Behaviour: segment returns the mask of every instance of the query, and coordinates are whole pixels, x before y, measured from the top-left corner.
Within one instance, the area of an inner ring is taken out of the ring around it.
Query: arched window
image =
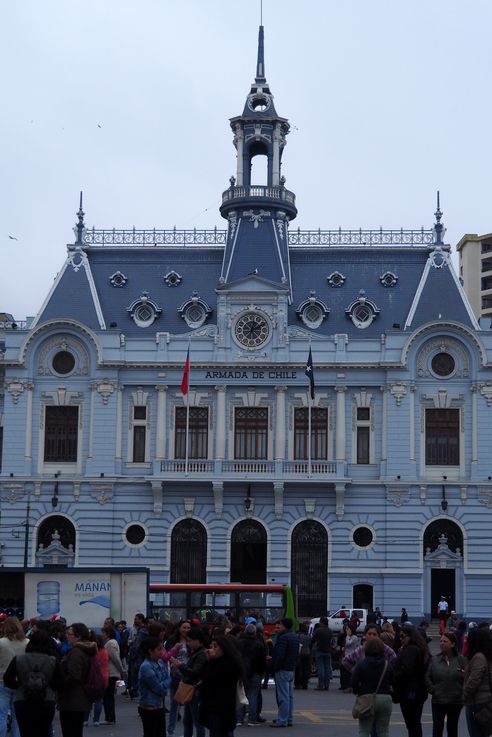
[[[71,544],[75,550],[76,536],[75,527],[69,519],[61,515],[52,515],[43,520],[38,529],[36,550],[38,550],[42,544],[45,550],[51,545],[54,536],[59,535],[59,539],[62,546],[68,549]]]
[[[265,529],[259,522],[252,520],[246,520],[238,523],[233,529],[231,539],[231,552],[230,575],[231,582],[250,584],[266,584],[267,537]]]
[[[327,576],[328,540],[325,528],[319,523],[313,520],[305,520],[298,524],[292,532],[291,555],[291,580],[298,616],[303,617],[309,617],[324,616],[327,612]]]
[[[205,528],[201,523],[194,519],[185,519],[177,524],[172,531],[171,544],[170,583],[206,583],[207,534]]]
[[[463,535],[460,527],[450,519],[443,518],[430,523],[425,530],[424,536],[423,552],[425,556],[429,552],[433,552],[439,547],[440,538],[443,534],[446,538],[448,548],[453,552],[459,552],[463,553]]]

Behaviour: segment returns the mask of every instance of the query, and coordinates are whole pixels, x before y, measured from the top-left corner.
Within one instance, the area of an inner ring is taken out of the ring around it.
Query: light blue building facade
[[[456,612],[482,618],[492,614],[492,464],[491,459],[492,331],[477,322],[452,265],[438,206],[433,229],[390,231],[299,231],[290,223],[297,215],[294,193],[286,188],[281,166],[290,123],[277,114],[264,69],[263,31],[260,27],[256,76],[241,115],[231,119],[238,167],[222,197],[223,231],[101,230],[86,228],[81,201],[74,243],[68,246],[67,258],[36,318],[28,325],[5,320],[0,331],[0,365],[3,369],[1,499],[2,603],[18,598],[19,588],[9,569],[57,564],[72,566],[150,566],[152,582],[290,582],[302,617],[343,605],[377,606],[393,615],[404,605],[412,616],[434,614],[440,594],[446,594]],[[267,157],[266,182],[253,184],[252,173],[258,156]],[[183,395],[181,383],[189,350],[189,391]],[[311,350],[314,381],[313,399],[306,367]]]

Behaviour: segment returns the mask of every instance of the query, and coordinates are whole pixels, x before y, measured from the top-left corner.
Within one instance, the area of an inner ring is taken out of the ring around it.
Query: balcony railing
[[[271,186],[253,185],[248,187],[242,186],[231,187],[222,193],[222,203],[224,204],[232,200],[248,198],[265,198],[274,199],[286,202],[294,206],[296,198],[294,193],[280,186]]]
[[[433,243],[434,237],[433,231],[424,229],[416,230],[385,230],[381,228],[377,230],[368,230],[364,229],[354,230],[293,230],[289,231],[289,246],[314,246],[381,245],[385,246],[400,245],[429,245]]]
[[[343,461],[323,461],[313,460],[310,465],[307,460],[283,461],[253,460],[219,460],[189,459],[187,467],[184,459],[162,460],[155,471],[164,475],[181,475],[185,473],[197,477],[210,479],[212,474],[217,481],[226,478],[230,480],[241,477],[274,478],[281,480],[293,480],[297,478],[329,476],[339,478],[344,478],[346,466]]]
[[[83,242],[88,245],[99,246],[116,245],[120,247],[147,246],[146,247],[169,245],[204,246],[225,245],[227,233],[225,229],[200,230],[196,229],[190,230],[179,230],[175,228],[171,230],[145,230],[133,228],[129,229],[116,229],[102,230],[93,228],[84,230]]]

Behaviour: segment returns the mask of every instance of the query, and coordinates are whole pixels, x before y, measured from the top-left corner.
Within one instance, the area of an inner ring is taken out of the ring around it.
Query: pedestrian
[[[344,633],[342,649],[342,662],[340,666],[340,687],[344,692],[349,693],[352,691],[351,684],[351,671],[342,663],[344,659],[349,657],[360,647],[361,643],[357,635],[355,625],[349,621],[343,626]],[[369,625],[367,627],[377,629],[377,624]],[[365,655],[365,649],[361,655],[361,660]]]
[[[360,645],[354,650],[344,657],[342,664],[351,674],[356,664],[365,657],[365,644],[368,640],[377,638],[381,639],[379,628],[375,625],[367,625],[364,632],[362,645]],[[383,643],[383,650],[385,658],[390,666],[396,658],[394,650]]]
[[[61,687],[57,694],[61,728],[63,737],[82,737],[85,713],[91,710],[91,702],[83,688],[89,672],[91,658],[96,657],[97,649],[96,643],[90,641],[90,632],[84,623],[74,623],[67,628],[67,638],[70,648],[61,663]]]
[[[143,660],[139,668],[137,684],[139,699],[138,711],[143,727],[143,737],[163,737],[165,733],[165,720],[164,699],[171,682],[167,666],[160,660],[161,648],[161,643],[157,637],[148,636],[141,641],[141,648]]]
[[[437,606],[437,612],[439,619],[440,634],[442,635],[446,630],[446,626],[448,614],[448,603],[445,596],[441,595],[440,599]]]
[[[104,644],[104,648],[108,656],[108,684],[103,697],[103,702],[105,718],[104,724],[116,724],[115,701],[116,682],[123,677],[124,670],[120,655],[120,647],[118,643],[115,628],[111,625],[105,625],[102,630],[102,639]]]
[[[52,648],[49,635],[43,631],[34,632],[26,646],[24,653],[18,655],[11,660],[4,675],[4,682],[10,689],[15,689],[14,704],[14,710],[21,737],[51,737],[52,731],[51,726],[55,713],[55,691],[58,687],[60,682],[59,666],[56,658],[51,654]],[[39,694],[34,694],[31,673],[37,671],[42,672],[42,677]],[[36,700],[31,702],[33,695]]]
[[[8,715],[11,714],[11,720],[10,737],[19,737],[19,730],[13,704],[14,704],[15,690],[5,685],[3,678],[9,664],[13,658],[24,653],[28,642],[25,636],[24,631],[18,618],[14,617],[8,617],[3,620],[3,635],[0,639],[0,737],[6,737],[7,731],[7,727]]]
[[[299,656],[295,671],[294,688],[299,689],[307,690],[311,674],[312,666],[311,639],[307,622],[302,622],[299,626],[298,636],[299,646]]]
[[[368,639],[364,645],[365,657],[358,662],[351,673],[351,684],[354,694],[360,695],[376,693],[374,714],[368,717],[359,717],[359,737],[369,737],[374,726],[379,737],[388,737],[388,731],[392,710],[391,684],[392,680],[392,673],[385,658],[383,642],[378,637]]]
[[[199,720],[201,724],[209,729],[209,737],[230,737],[234,730],[236,723],[236,698],[238,681],[244,681],[244,671],[241,657],[234,638],[229,635],[218,633],[213,638],[208,653],[208,660],[203,671],[200,693]]]
[[[401,646],[393,666],[394,682],[393,680],[394,700],[400,703],[400,707],[407,729],[408,737],[422,737],[422,729],[421,720],[423,707],[428,695],[424,680],[424,676],[430,660],[430,656],[427,644],[419,634],[413,625],[405,624],[401,629]]]
[[[258,705],[261,692],[261,681],[265,670],[266,662],[265,646],[258,640],[256,625],[255,623],[250,623],[246,625],[244,632],[239,637],[237,642],[242,658],[245,677],[244,684],[245,693],[249,703],[248,722],[248,726],[255,726],[259,724],[258,717]],[[246,706],[238,706],[237,724],[242,723],[244,719]]]
[[[273,727],[281,727],[292,726],[293,720],[293,688],[294,676],[299,650],[297,637],[292,631],[293,622],[291,618],[284,618],[276,622],[275,627],[277,633],[273,650],[273,656],[272,660],[275,682],[278,711],[277,718],[269,725]]]
[[[147,625],[147,620],[144,614],[138,612],[134,618],[133,630],[129,639],[128,652],[128,682],[127,687],[130,698],[135,698],[138,694],[138,675],[140,666],[143,661],[141,645],[144,639],[149,636]]]
[[[188,639],[187,637],[191,628],[191,623],[187,620],[180,620],[176,625],[174,631],[166,641],[164,646],[167,651],[172,653],[173,655],[180,664],[185,665],[189,659]],[[167,726],[167,737],[173,737],[178,717],[179,706],[173,698],[179,685],[181,674],[178,668],[172,665],[172,658],[170,672],[171,677],[170,694],[170,707]]]
[[[95,642],[97,647],[96,657],[97,657],[105,686],[107,687],[109,680],[109,659],[107,651],[105,650],[103,637],[99,635],[90,634],[91,641]],[[93,726],[100,726],[100,718],[103,706],[103,697],[96,699],[93,705]],[[88,726],[90,714],[90,709],[85,715],[84,722],[84,726]]]
[[[490,674],[492,666],[492,638],[489,630],[476,627],[469,631],[467,643],[468,651],[468,663],[465,669],[463,689],[463,698],[469,737],[486,737],[490,732],[482,727],[475,718],[475,714],[483,708],[485,704],[490,704],[492,697],[491,678]]]
[[[208,661],[207,652],[205,647],[206,636],[202,627],[194,625],[187,632],[187,657],[185,662],[179,655],[170,658],[170,663],[177,678],[188,684],[195,686],[193,697],[191,701],[184,705],[183,724],[184,737],[193,737],[194,729],[196,737],[205,737],[205,731],[199,720],[200,686],[205,668]]]
[[[395,631],[393,625],[387,621],[382,623],[380,637],[384,644],[393,649],[395,637]]]
[[[462,699],[464,672],[467,662],[465,658],[458,653],[456,636],[450,631],[441,636],[440,647],[440,654],[435,656],[430,662],[426,672],[425,679],[426,687],[432,697],[433,737],[442,737],[445,718],[447,727],[447,737],[458,737],[458,723],[463,704]]]
[[[333,634],[328,625],[328,618],[325,616],[320,617],[319,625],[314,631],[312,637],[312,643],[315,648],[315,658],[318,680],[318,684],[315,690],[329,690],[330,682],[333,676],[332,661],[332,644]]]
[[[400,622],[402,625],[409,621],[411,621],[410,620],[409,616],[405,607],[401,608]]]

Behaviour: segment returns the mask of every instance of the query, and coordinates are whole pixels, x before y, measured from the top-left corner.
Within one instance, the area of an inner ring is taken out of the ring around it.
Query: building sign
[[[279,369],[263,370],[242,370],[220,369],[207,371],[204,378],[214,380],[225,380],[235,379],[244,381],[265,379],[270,380],[297,380],[297,371]]]

